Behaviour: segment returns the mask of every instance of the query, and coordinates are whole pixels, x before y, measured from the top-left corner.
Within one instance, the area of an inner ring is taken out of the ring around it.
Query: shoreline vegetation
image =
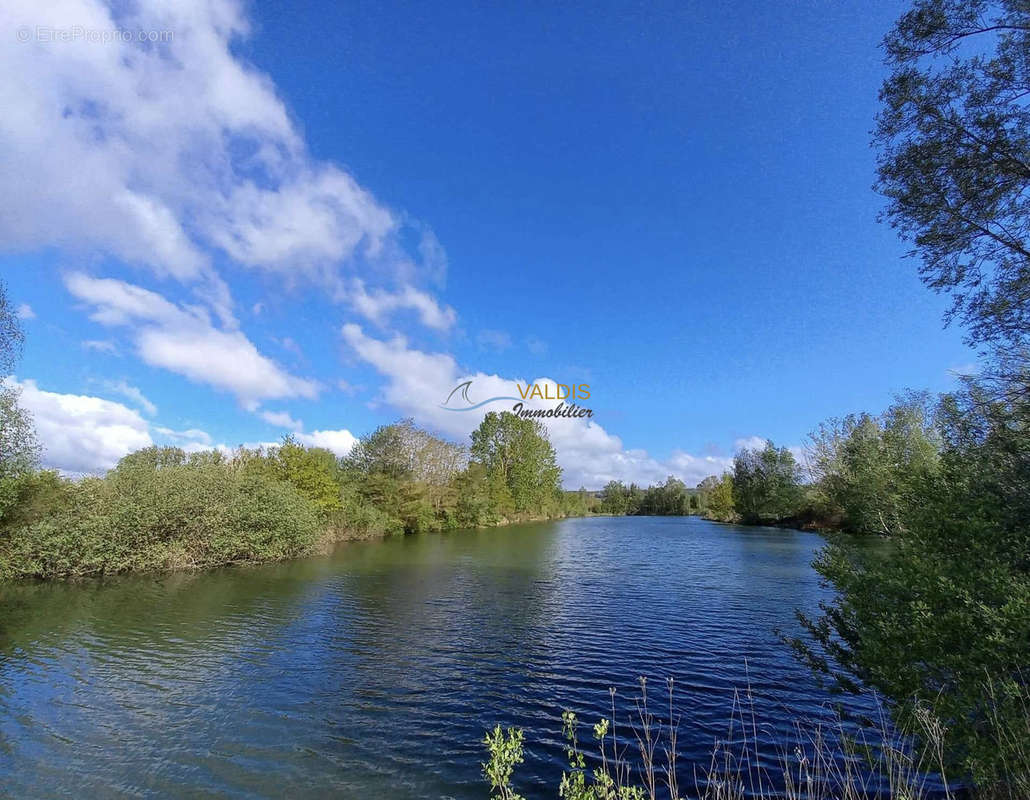
[[[648,679],[640,676],[637,695],[627,702],[611,687],[609,713],[592,725],[580,721],[575,711],[564,710],[561,719],[567,767],[553,782],[562,800],[677,800],[688,797],[704,800],[878,800],[891,797],[900,800],[957,800],[970,796],[948,767],[949,732],[932,704],[912,705],[901,716],[878,704],[878,715],[860,724],[829,709],[824,719],[795,720],[791,735],[772,746],[757,713],[751,687],[734,693],[725,734],[714,741],[707,765],[686,775],[678,763],[677,740],[681,728],[674,704],[675,680],[664,680],[664,696],[655,703],[649,700]],[[495,726],[483,739],[487,759],[481,766],[492,800],[525,800],[519,792],[518,765],[524,762],[526,741],[523,729]],[[1014,761],[1005,777],[1011,798],[1030,798],[1030,774]],[[1012,734],[1030,739],[1030,714]],[[1030,710],[1030,694],[1023,690],[1024,707]],[[983,689],[989,696],[993,689],[986,684]]]
[[[595,501],[585,492],[563,492],[553,449],[540,422],[490,412],[473,434],[470,448],[437,438],[407,420],[381,427],[361,439],[346,458],[338,458],[328,450],[304,447],[288,436],[277,447],[187,453],[175,447],[152,447],[126,455],[106,476],[69,480],[52,471],[34,469],[36,448],[29,425],[22,427],[23,464],[0,475],[0,580],[76,578],[131,572],[190,570],[238,564],[275,561],[320,553],[342,541],[467,528],[489,527],[586,514]]]

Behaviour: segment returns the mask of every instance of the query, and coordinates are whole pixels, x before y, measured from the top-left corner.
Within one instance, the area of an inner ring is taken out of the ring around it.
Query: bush
[[[245,561],[276,560],[299,555],[314,546],[321,526],[317,509],[291,485],[264,476],[235,470],[227,463],[175,463],[160,467],[144,456],[122,464],[104,479],[89,478],[65,487],[62,504],[26,524],[8,528],[0,545],[0,577],[50,577],[95,575],[137,570],[159,570],[202,567]]]

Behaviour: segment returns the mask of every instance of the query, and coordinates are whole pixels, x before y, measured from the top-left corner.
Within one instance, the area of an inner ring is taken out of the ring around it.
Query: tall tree
[[[912,501],[924,476],[936,468],[939,457],[940,438],[933,426],[933,411],[928,395],[911,394],[893,405],[879,417],[866,414],[852,415],[822,424],[810,437],[809,458],[813,475],[831,513],[838,518],[841,529],[850,533],[874,533],[893,535],[901,531],[903,509]]]
[[[789,517],[798,511],[801,498],[801,470],[792,453],[786,448],[776,448],[770,440],[763,449],[743,449],[734,457],[733,498],[736,511],[748,522],[773,522]]]
[[[838,590],[817,619],[799,615],[812,640],[793,642],[808,664],[846,691],[876,690],[890,701],[893,712],[902,719],[921,703],[931,708],[947,730],[941,756],[981,787],[983,797],[1022,798],[1030,795],[1030,754],[1026,698],[1030,649],[1030,470],[1030,404],[995,403],[974,390],[943,398],[937,414],[941,444],[934,468],[913,472],[911,494],[897,506],[899,521],[889,548],[856,546],[852,537],[832,538],[814,566]]]
[[[887,220],[915,245],[912,254],[920,256],[922,279],[936,291],[950,293],[954,301],[951,313],[967,325],[969,341],[995,356],[994,362],[1007,389],[1026,392],[1030,357],[1030,128],[1030,8],[1024,0],[918,0],[885,39],[887,61],[892,70],[881,90],[882,109],[877,120],[876,142],[880,147],[878,188],[888,199]]]
[[[40,451],[31,417],[20,404],[20,388],[4,379],[11,374],[20,354],[23,336],[17,315],[8,297],[6,285],[0,280],[0,519],[15,502],[17,493],[16,480],[38,466]]]
[[[541,423],[537,420],[521,418],[508,412],[489,412],[472,435],[471,455],[475,461],[484,465],[491,480],[499,490],[509,494],[515,511],[525,511],[542,508],[555,499],[560,491],[561,469],[557,466],[555,452]]]
[[[372,433],[361,438],[347,458],[346,464],[366,474],[380,474],[399,479],[413,480],[437,486],[446,485],[457,472],[467,465],[468,455],[465,448],[443,440],[416,426],[411,418],[389,425],[381,426]]]
[[[6,283],[0,280],[0,378],[10,375],[21,353],[21,349],[24,339],[17,313],[8,296]]]

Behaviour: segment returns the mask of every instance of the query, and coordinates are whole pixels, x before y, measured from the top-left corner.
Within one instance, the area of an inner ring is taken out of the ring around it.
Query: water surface
[[[554,797],[563,766],[560,711],[570,707],[592,721],[607,710],[611,685],[629,702],[639,675],[650,675],[652,692],[669,676],[675,677],[682,781],[707,764],[713,740],[725,735],[734,691],[751,686],[771,756],[795,717],[822,714],[829,698],[781,644],[773,629],[795,630],[794,608],[813,612],[828,594],[809,565],[822,540],[799,531],[719,525],[694,518],[591,518],[342,545],[333,555],[262,567],[228,569],[202,574],[120,578],[99,583],[21,585],[0,591],[0,791],[19,797],[142,795],[440,798],[485,798],[480,774],[483,730],[497,723],[524,726],[529,746],[518,787],[530,797]]]

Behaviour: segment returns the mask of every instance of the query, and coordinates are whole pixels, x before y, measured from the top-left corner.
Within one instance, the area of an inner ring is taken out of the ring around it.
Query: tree
[[[334,453],[322,448],[307,448],[297,443],[294,436],[284,436],[281,445],[270,449],[267,456],[272,474],[278,480],[290,483],[322,513],[327,514],[342,509],[339,475],[339,466]]]
[[[762,450],[744,448],[734,457],[733,490],[733,504],[739,514],[749,523],[774,522],[790,517],[798,511],[802,495],[800,486],[801,470],[792,453],[786,448],[776,448],[770,440]]]
[[[468,460],[468,454],[464,448],[433,436],[426,431],[415,426],[414,421],[409,418],[387,426],[381,426],[372,433],[361,438],[344,462],[365,474],[383,474],[398,479],[414,480],[437,486],[446,485],[457,472],[464,468]]]
[[[20,355],[24,339],[16,310],[12,306],[8,296],[6,283],[0,280],[0,378],[6,377],[12,373]]]
[[[41,450],[37,440],[31,417],[19,402],[21,392],[17,385],[5,379],[12,371],[20,352],[23,336],[16,314],[11,306],[4,283],[0,281],[0,519],[8,513],[19,495],[17,482],[38,467]]]
[[[648,487],[634,512],[643,515],[685,515],[689,513],[689,493],[684,483],[672,476],[668,476],[664,484]]]
[[[613,479],[602,489],[599,509],[602,513],[616,515],[632,514],[636,512],[636,508],[630,509],[630,500],[629,489],[619,481]]]
[[[734,507],[746,522],[774,522],[791,516],[798,511],[802,495],[800,487],[801,471],[792,453],[786,448],[776,448],[770,440],[763,449],[744,449],[735,456],[732,485]]]
[[[912,502],[917,484],[926,473],[936,469],[940,448],[939,436],[933,426],[933,414],[929,399],[925,394],[910,394],[876,417],[863,413],[824,423],[810,436],[809,459],[814,478],[828,508],[827,513],[836,519],[840,529],[850,533],[875,533],[891,535],[899,531],[903,509]]]
[[[539,420],[521,418],[508,412],[489,412],[480,425],[472,434],[471,456],[485,467],[496,496],[508,493],[513,509],[518,512],[543,509],[557,498],[560,488],[561,469],[557,466],[555,452]]]
[[[728,473],[723,473],[722,477],[708,476],[697,486],[701,499],[701,504],[707,517],[721,521],[733,521],[737,516],[734,504],[734,490],[733,477]]]
[[[992,349],[1002,376],[1023,375],[1023,382],[1004,381],[1009,390],[1025,391],[1030,359],[1030,167],[1030,108],[1025,100],[1030,87],[1030,8],[1021,0],[918,0],[885,39],[887,62],[892,70],[881,90],[882,109],[877,119],[876,143],[880,148],[878,189],[889,199],[885,218],[915,245],[911,254],[920,256],[922,280],[938,292],[950,293],[954,302],[950,315],[967,324],[969,342]]]
[[[937,414],[942,442],[936,468],[915,474],[911,499],[900,506],[900,521],[889,549],[856,547],[850,539],[836,539],[819,555],[815,569],[837,589],[834,600],[822,604],[822,615],[815,620],[799,614],[812,640],[792,644],[812,668],[830,677],[839,688],[852,692],[871,687],[892,700],[899,718],[921,703],[931,706],[947,728],[945,757],[988,793],[994,790],[998,797],[1027,796],[1009,782],[1021,773],[1025,782],[1030,776],[1025,697],[1030,659],[1030,481],[1030,402],[1017,405],[993,401],[976,390],[943,398]]]

